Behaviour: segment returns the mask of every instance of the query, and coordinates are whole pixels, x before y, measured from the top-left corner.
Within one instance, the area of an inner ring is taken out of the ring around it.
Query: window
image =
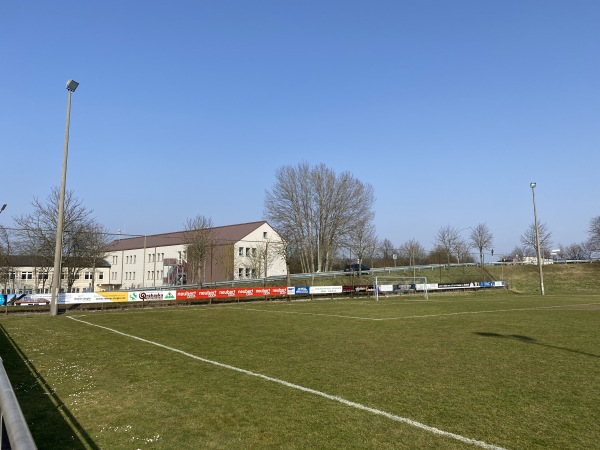
[[[33,279],[33,273],[31,272],[21,272],[21,279],[24,280],[29,280]]]
[[[93,273],[91,272],[84,272],[84,279],[87,280],[91,280],[93,277]]]
[[[152,262],[151,259],[152,255],[150,254],[148,254],[148,262]]]
[[[244,249],[243,247],[239,247],[238,251],[238,255],[241,256],[245,255],[244,254]]]
[[[104,275],[103,272],[99,272],[98,274],[98,278],[99,280],[103,280],[104,279]]]
[[[132,272],[132,280],[135,280],[135,272]]]
[[[246,268],[245,270],[246,278],[251,278],[251,270],[250,268]]]
[[[250,256],[250,248],[246,248],[246,256]]]
[[[243,268],[239,268],[238,271],[238,278],[241,278],[239,279],[243,278]]]
[[[267,231],[263,232],[263,238],[266,239],[267,237],[267,232],[265,232]]]
[[[16,273],[13,271],[9,272],[8,275],[9,279],[14,280],[16,277]]]
[[[118,264],[118,256],[113,256],[112,259],[112,264],[114,265]]]
[[[47,280],[49,274],[46,272],[41,272],[40,274],[39,272],[37,276],[38,280]]]
[[[133,258],[133,263],[135,264],[136,263],[136,259],[137,255],[134,255]]]
[[[257,249],[256,248],[252,248],[252,257],[256,257],[257,251]]]

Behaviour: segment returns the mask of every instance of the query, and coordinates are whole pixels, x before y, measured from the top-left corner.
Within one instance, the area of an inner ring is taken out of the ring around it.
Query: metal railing
[[[21,450],[35,450],[37,448],[24,417],[3,365],[2,359],[0,357],[0,418],[1,426],[0,449]]]

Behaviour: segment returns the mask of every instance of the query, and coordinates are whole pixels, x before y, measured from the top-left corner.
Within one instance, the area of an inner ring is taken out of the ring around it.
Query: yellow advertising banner
[[[110,292],[112,291],[106,291],[97,293],[100,296],[107,299],[113,302],[127,302],[128,300],[128,292],[120,291]]]

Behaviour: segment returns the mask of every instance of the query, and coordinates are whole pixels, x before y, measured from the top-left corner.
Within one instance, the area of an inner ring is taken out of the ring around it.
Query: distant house
[[[0,290],[2,294],[42,293],[46,294],[50,293],[53,280],[53,261],[36,255],[5,255],[0,262]],[[109,277],[110,264],[102,259],[97,260],[92,267],[84,267],[89,264],[78,260],[71,260],[65,259],[63,262],[60,287],[61,291],[79,292],[92,292],[103,289],[101,287]],[[67,289],[67,281],[70,277],[73,287]]]
[[[206,230],[207,241],[205,259],[194,263],[188,254],[188,247],[192,242],[192,232],[183,231],[144,236],[127,237],[116,240],[106,248],[107,254],[106,259],[110,265],[110,273],[108,279],[104,280],[102,288],[106,290],[150,288],[188,284],[206,284],[217,282],[244,279],[254,279],[269,276],[286,275],[286,262],[284,252],[284,241],[274,229],[265,221],[233,225],[214,227]]]

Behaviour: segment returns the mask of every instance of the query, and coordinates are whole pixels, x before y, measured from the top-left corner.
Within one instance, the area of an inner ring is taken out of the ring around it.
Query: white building
[[[184,231],[153,235],[129,237],[116,240],[107,249],[106,261],[111,265],[108,278],[104,280],[99,290],[133,289],[182,284],[197,284],[244,279],[253,279],[286,274],[285,245],[283,240],[266,221],[248,223],[211,228],[207,230],[206,257],[200,262],[194,263],[188,256],[188,246],[191,233]]]
[[[0,294],[29,294],[34,293],[49,294],[51,290],[53,274],[53,262],[40,256],[22,255],[5,255],[0,261]],[[110,266],[105,260],[99,259],[94,268],[84,268],[79,264],[72,265],[68,261],[64,261],[62,269],[60,288],[61,292],[67,291],[76,293],[97,291],[108,280]],[[71,287],[66,286],[71,282]]]

